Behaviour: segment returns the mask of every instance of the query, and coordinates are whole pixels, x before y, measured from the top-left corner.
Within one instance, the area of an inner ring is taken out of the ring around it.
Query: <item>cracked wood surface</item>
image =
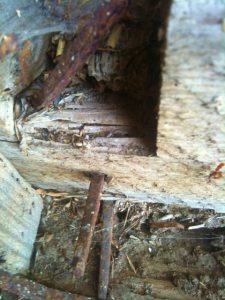
[[[9,158],[23,176],[34,185],[46,188],[79,193],[78,189],[87,189],[89,180],[86,173],[99,171],[115,177],[106,189],[102,199],[108,200],[119,199],[124,200],[158,202],[170,204],[184,204],[192,207],[207,208],[212,208],[219,212],[225,212],[225,182],[224,177],[208,181],[208,176],[216,167],[219,163],[225,160],[225,127],[224,120],[225,108],[224,77],[224,71],[225,53],[222,48],[221,40],[225,36],[219,21],[224,15],[224,5],[217,1],[174,1],[169,21],[168,36],[159,116],[157,152],[157,157],[143,157],[132,155],[123,155],[94,153],[90,150],[83,150],[71,149],[58,144],[45,147],[44,143],[29,137],[26,142],[21,144],[21,152],[16,144],[5,142],[0,142],[0,152]]]
[[[18,173],[8,160],[4,156],[0,154],[0,229],[0,255],[2,258],[1,267],[13,273],[22,273],[28,271],[31,256],[40,219],[41,212],[43,208],[42,199]]]

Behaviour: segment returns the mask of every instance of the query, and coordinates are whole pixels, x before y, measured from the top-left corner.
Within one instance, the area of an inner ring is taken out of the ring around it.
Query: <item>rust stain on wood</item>
[[[18,53],[18,58],[20,66],[21,78],[20,77],[21,82],[23,82],[27,85],[28,85],[30,81],[29,76],[29,65],[31,54],[31,50],[30,48],[31,44],[30,40],[26,40],[23,44],[23,45],[19,52]]]
[[[86,62],[89,57],[97,48],[100,42],[106,35],[114,24],[119,21],[125,11],[127,4],[127,0],[112,0],[109,2],[105,1],[91,14],[80,20],[78,27],[79,29],[76,37],[68,46],[65,52],[60,58],[59,62],[53,70],[49,72],[46,80],[44,83],[43,89],[35,94],[32,101],[33,106],[47,106],[57,97],[58,97],[63,90],[70,82],[76,73]]]
[[[0,37],[0,59],[3,59],[4,56],[14,52],[18,49],[19,45],[18,38],[15,34],[11,33],[13,34],[4,35]]]

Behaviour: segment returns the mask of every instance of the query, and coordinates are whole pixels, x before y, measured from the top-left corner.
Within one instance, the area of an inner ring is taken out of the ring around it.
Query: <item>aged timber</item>
[[[99,45],[100,41],[104,38],[114,24],[119,21],[127,6],[127,0],[111,0],[102,2],[97,9],[90,14],[89,17],[83,20],[76,37],[69,45],[65,53],[61,57],[59,62],[53,70],[49,72],[41,92],[36,94],[32,104],[35,106],[48,106],[54,99],[58,97],[61,93],[71,81],[76,72],[85,64],[91,54],[93,54]]]
[[[172,12],[169,20],[168,37],[168,43],[165,62],[158,127],[157,156],[120,155],[107,153],[93,153],[91,149],[79,149],[68,147],[63,151],[66,146],[59,143],[38,140],[26,131],[20,145],[3,140],[0,144],[0,150],[14,165],[27,181],[39,187],[71,192],[82,190],[84,195],[88,188],[89,180],[86,176],[87,172],[102,172],[114,177],[113,181],[106,188],[102,197],[103,200],[122,200],[156,202],[185,205],[202,208],[210,208],[220,212],[225,212],[224,188],[225,180],[224,175],[219,178],[211,178],[209,183],[209,176],[225,159],[225,128],[224,119],[225,109],[224,78],[223,74],[225,58],[225,53],[220,42],[224,35],[221,24],[217,21],[224,17],[224,8],[220,2],[208,1],[206,5],[202,5],[203,1],[177,1],[173,1]],[[46,124],[52,125],[62,123],[62,129],[68,121],[64,122],[59,120],[52,121],[46,116]],[[33,125],[33,133],[39,125],[28,121],[27,125]]]

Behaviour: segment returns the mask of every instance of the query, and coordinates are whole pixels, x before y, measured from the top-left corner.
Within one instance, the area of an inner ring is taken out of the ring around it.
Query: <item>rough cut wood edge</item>
[[[55,150],[46,148],[31,144],[30,148],[27,148],[27,152],[21,153],[16,143],[0,142],[0,151],[10,159],[23,176],[33,185],[48,189],[53,189],[71,192],[75,194],[80,193],[79,189],[88,189],[89,180],[87,172],[103,172],[115,177],[112,182],[105,190],[102,200],[122,200],[154,202],[170,204],[187,205],[191,207],[208,208],[214,209],[219,212],[225,212],[224,197],[224,191],[222,186],[220,180],[213,180],[208,184],[208,177],[213,167],[210,165],[188,160],[179,161],[154,157],[140,157],[132,156],[106,155],[86,153],[74,155],[75,151],[69,149],[63,152],[59,147]]]
[[[174,1],[169,24],[168,47],[166,54],[166,65],[163,79],[162,96],[160,110],[158,148],[158,157],[145,157],[96,154],[89,152],[79,153],[75,150],[69,149],[63,152],[60,146],[53,149],[44,147],[30,139],[22,147],[24,152],[20,153],[17,144],[0,143],[0,150],[7,156],[26,179],[33,184],[45,188],[50,188],[78,193],[78,189],[87,189],[88,183],[87,171],[99,171],[114,176],[114,180],[106,190],[103,199],[111,199],[154,202],[170,204],[183,204],[193,207],[214,209],[218,212],[225,212],[225,205],[224,178],[216,179],[208,183],[208,177],[220,161],[224,160],[224,120],[220,115],[221,111],[217,101],[225,98],[222,89],[223,77],[218,74],[222,72],[224,53],[218,43],[223,34],[221,26],[216,20],[221,19],[222,7],[217,1],[186,1]],[[207,64],[206,58],[211,60],[211,65]],[[187,13],[184,18],[184,10]],[[214,142],[209,142],[211,138]]]
[[[186,159],[199,162],[217,164],[225,160],[225,112],[223,108],[225,105],[225,88],[224,84],[225,52],[222,42],[224,35],[221,22],[225,14],[225,2],[212,0],[208,1],[200,0],[177,1],[172,5],[171,19],[168,30],[168,42],[166,52],[166,62],[164,70],[160,109],[159,113],[158,136],[158,152],[159,157],[181,160]]]
[[[0,233],[0,254],[5,262],[1,263],[1,267],[8,270],[12,273],[25,272],[28,270],[34,242],[36,237],[37,230],[39,225],[40,217],[43,206],[41,198],[19,174],[7,159],[0,153]]]
[[[0,95],[0,140],[2,140],[15,141],[16,139],[14,129],[14,114],[13,105],[14,101],[12,96],[6,95],[8,96],[4,96]]]

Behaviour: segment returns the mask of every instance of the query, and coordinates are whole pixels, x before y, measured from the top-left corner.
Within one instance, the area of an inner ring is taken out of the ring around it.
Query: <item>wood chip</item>
[[[126,256],[127,260],[131,269],[132,269],[135,274],[137,274],[137,272],[131,260],[127,254]]]
[[[150,228],[173,228],[184,229],[184,225],[181,224],[173,221],[171,222],[154,222],[149,224],[150,226]]]
[[[41,195],[44,196],[59,197],[68,196],[68,193],[62,192],[48,191],[41,188],[38,188],[37,190],[36,188],[36,192]]]

